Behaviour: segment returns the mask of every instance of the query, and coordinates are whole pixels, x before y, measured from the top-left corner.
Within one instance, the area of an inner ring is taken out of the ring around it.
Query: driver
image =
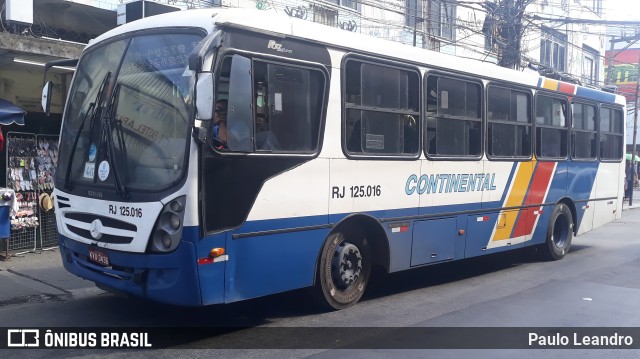
[[[227,110],[228,100],[224,99],[221,99],[215,102],[215,112],[213,121],[214,125],[213,130],[213,134],[214,138],[218,140],[219,144],[215,149],[227,149],[227,120],[226,118],[227,114]]]

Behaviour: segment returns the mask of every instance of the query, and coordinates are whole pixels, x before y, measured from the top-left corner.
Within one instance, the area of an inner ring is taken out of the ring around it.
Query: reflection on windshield
[[[69,173],[68,182],[115,186],[122,195],[129,190],[154,190],[170,185],[180,178],[185,166],[191,108],[189,93],[192,79],[192,71],[188,70],[188,56],[202,36],[193,34],[157,34],[131,38],[110,43],[87,53],[80,61],[70,96],[69,106],[66,112],[62,130],[60,174]],[[100,118],[89,125],[82,126],[83,119],[92,107],[106,106]],[[101,81],[109,71],[113,74],[107,84],[106,97],[101,104],[95,104]]]

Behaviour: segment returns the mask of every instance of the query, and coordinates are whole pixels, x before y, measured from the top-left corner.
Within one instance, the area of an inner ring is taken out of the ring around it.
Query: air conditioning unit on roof
[[[176,11],[180,11],[180,8],[168,5],[158,3],[154,1],[144,0],[136,0],[123,4],[119,4],[117,8],[117,25],[120,25],[151,16]]]
[[[6,9],[5,10],[5,20],[10,23],[15,23],[29,25],[33,24],[33,0],[5,0]]]

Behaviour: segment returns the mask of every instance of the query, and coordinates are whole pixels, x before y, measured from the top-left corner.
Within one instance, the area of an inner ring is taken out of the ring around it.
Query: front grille
[[[130,223],[108,217],[93,214],[83,213],[65,213],[65,217],[69,219],[75,220],[89,224],[91,224],[94,220],[99,219],[104,226],[107,227],[125,230],[132,231],[136,231],[137,227]]]
[[[138,226],[133,224],[119,220],[95,214],[81,213],[64,213],[65,220],[64,224],[69,231],[79,236],[87,239],[93,241],[116,244],[130,244],[133,240]],[[100,239],[93,238],[90,231],[92,223],[96,220],[100,220],[103,229]],[[112,230],[118,230],[121,232],[115,235]],[[120,231],[125,231],[130,233],[123,233]],[[113,233],[104,233],[106,232],[111,232]]]
[[[96,241],[117,244],[127,244],[133,242],[133,237],[118,236],[107,234],[102,234],[101,238]],[[96,240],[91,236],[90,231],[67,224],[69,231],[75,234],[87,239]]]

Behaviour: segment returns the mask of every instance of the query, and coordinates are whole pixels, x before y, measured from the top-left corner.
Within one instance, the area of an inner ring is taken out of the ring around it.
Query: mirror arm
[[[198,127],[194,126],[193,125],[192,136],[197,143],[201,145],[207,143],[207,129],[203,127]]]

